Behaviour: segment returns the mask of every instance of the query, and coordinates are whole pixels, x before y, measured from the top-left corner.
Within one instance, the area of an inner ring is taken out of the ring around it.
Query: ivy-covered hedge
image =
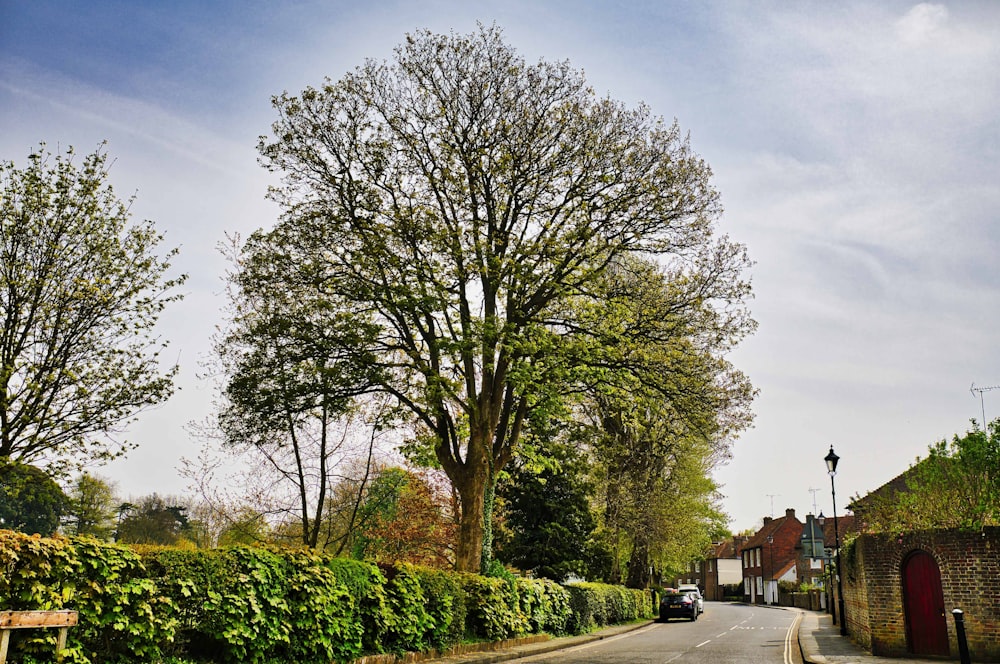
[[[79,624],[70,630],[69,649],[63,661],[79,663],[153,661],[159,658],[162,648],[173,640],[176,624],[172,602],[158,591],[157,584],[149,578],[139,556],[128,549],[102,544],[90,539],[41,538],[0,529],[0,610],[48,610],[73,609],[79,612]],[[11,638],[10,651],[31,660],[35,655],[44,661],[51,659],[56,637],[54,630],[15,630]]]
[[[652,617],[646,593],[597,583],[562,586],[547,580],[485,577],[400,564],[380,566],[308,552],[241,547],[203,551],[153,547],[128,548],[84,538],[39,538],[0,530],[0,609],[78,610],[80,624],[70,630],[68,663],[171,662],[270,664],[280,662],[323,663],[346,662],[372,653],[443,650],[467,638],[497,640],[542,632],[557,634],[587,631],[601,625]],[[55,640],[54,629],[16,631],[10,649],[24,662],[49,660]]]
[[[584,633],[602,625],[606,625],[631,622],[652,617],[653,607],[648,591],[625,588],[621,586],[580,582],[565,586],[571,597],[571,616],[569,628],[572,633]]]

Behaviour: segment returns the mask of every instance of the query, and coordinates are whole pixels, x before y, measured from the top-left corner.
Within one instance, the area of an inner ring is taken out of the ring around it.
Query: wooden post
[[[58,611],[0,611],[0,664],[5,664],[9,645],[10,631],[14,629],[45,628],[59,628],[59,634],[57,638],[56,658],[60,661],[62,652],[65,648],[68,635],[68,627],[78,625],[78,615],[77,611],[60,610]]]

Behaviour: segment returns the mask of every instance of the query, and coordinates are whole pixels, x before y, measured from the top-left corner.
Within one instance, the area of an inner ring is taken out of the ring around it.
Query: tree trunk
[[[649,549],[647,537],[644,534],[636,533],[632,553],[629,560],[628,567],[628,576],[625,585],[630,588],[643,589],[649,586],[650,578]]]
[[[459,523],[458,540],[456,548],[456,570],[461,571],[479,573],[481,569],[483,546],[484,524],[484,503],[486,484],[485,471],[478,480],[474,475],[457,484],[461,505],[461,511]]]

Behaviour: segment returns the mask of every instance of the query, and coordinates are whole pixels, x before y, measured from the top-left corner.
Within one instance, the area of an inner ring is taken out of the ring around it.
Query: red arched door
[[[950,655],[940,572],[937,563],[931,555],[922,551],[917,551],[906,558],[903,564],[902,571],[903,596],[907,636],[910,650],[913,654],[924,655]]]

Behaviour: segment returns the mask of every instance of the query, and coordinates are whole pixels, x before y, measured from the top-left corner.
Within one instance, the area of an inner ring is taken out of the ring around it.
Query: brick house
[[[765,517],[763,525],[745,544],[742,551],[742,573],[745,597],[750,603],[767,604],[776,604],[778,600],[778,581],[797,582],[800,554],[800,540],[804,525],[796,518],[794,509],[786,509],[785,516],[777,518]]]

